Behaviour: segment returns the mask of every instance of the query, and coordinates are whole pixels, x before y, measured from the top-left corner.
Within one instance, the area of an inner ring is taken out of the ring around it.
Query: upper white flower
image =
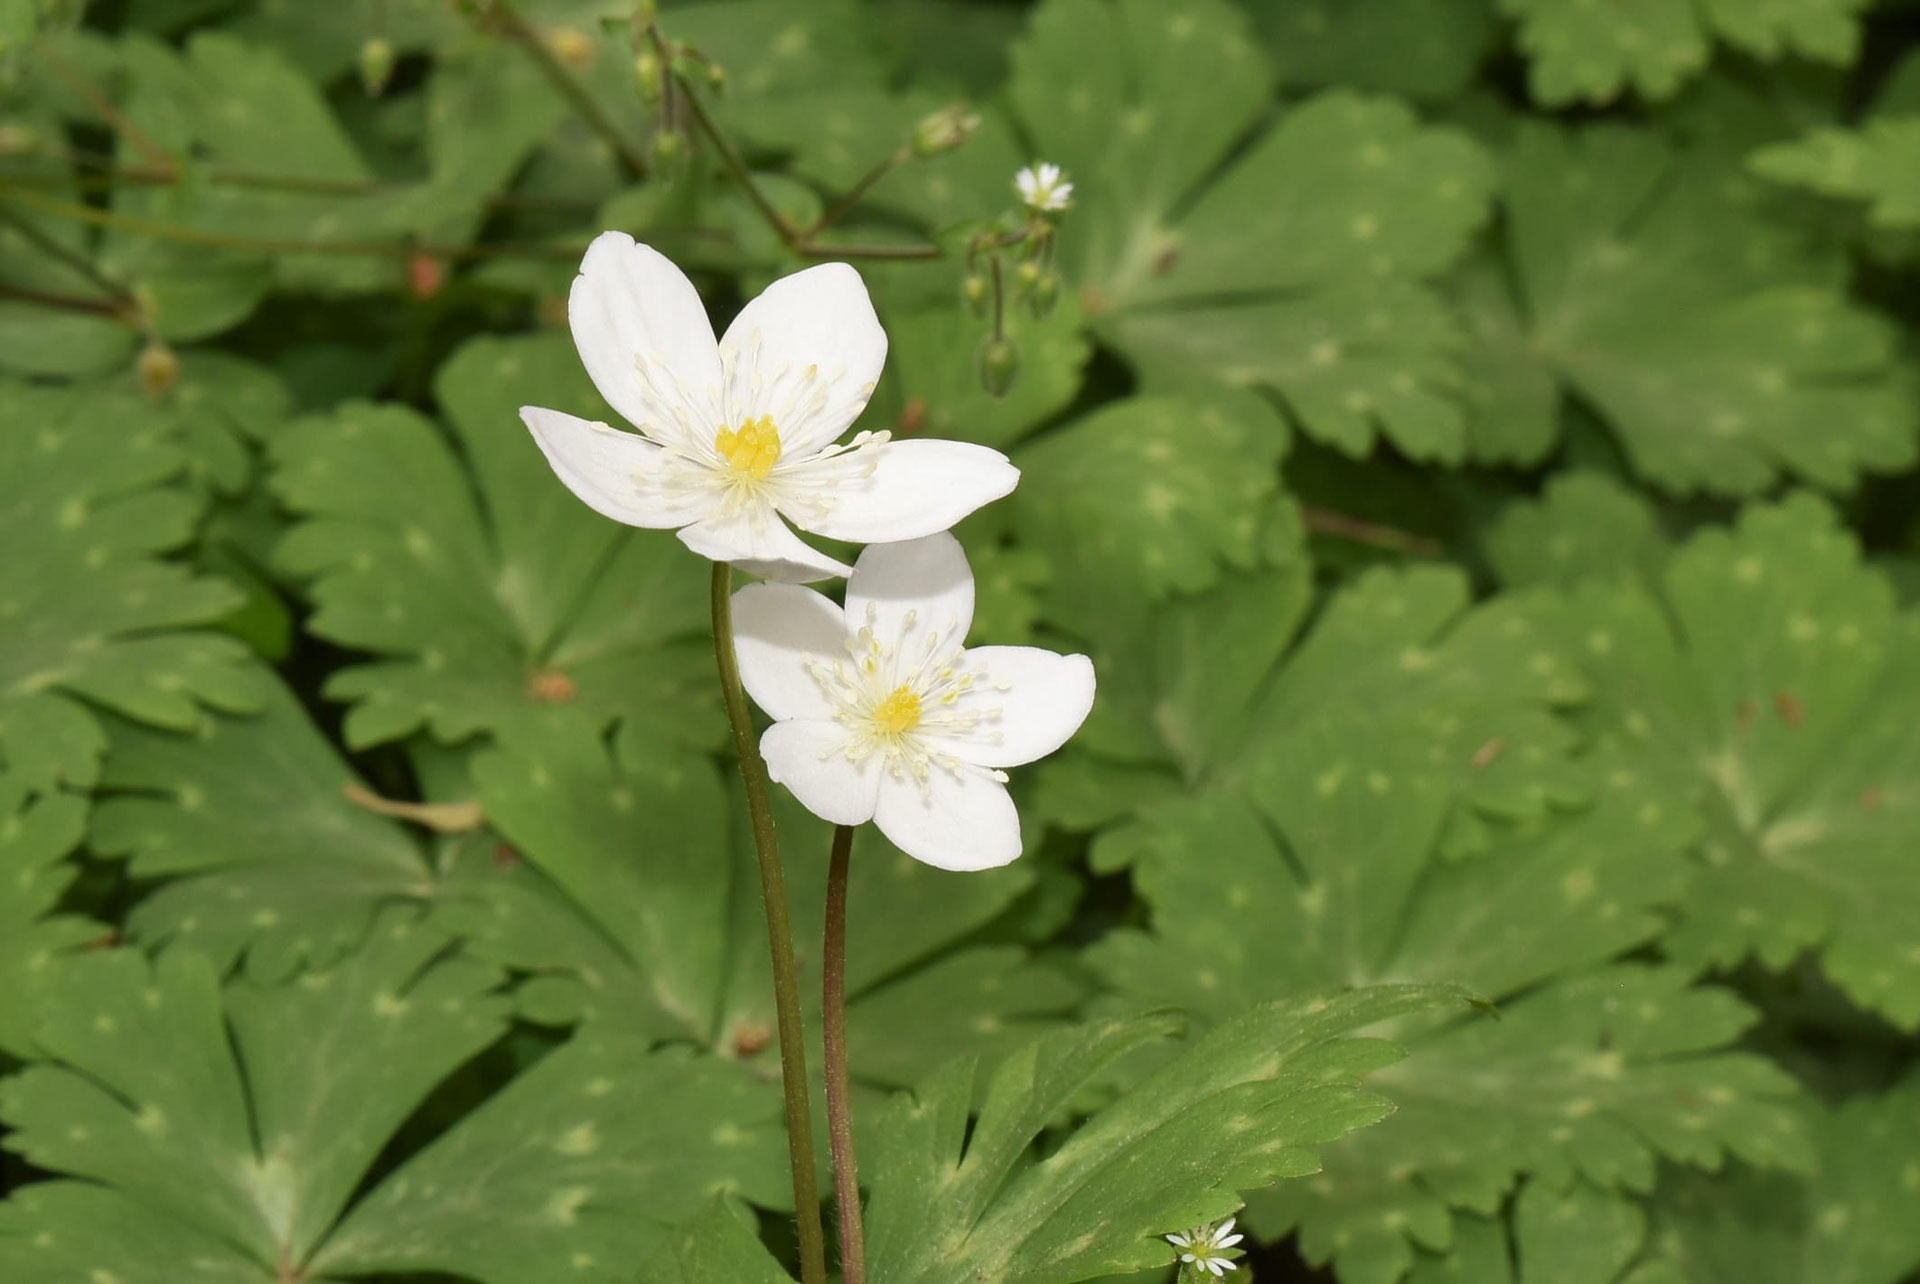
[[[1074,185],[1065,179],[1060,167],[1051,163],[1039,162],[1016,172],[1014,183],[1022,199],[1030,208],[1045,212],[1056,212],[1068,208]]]
[[[874,545],[861,552],[848,583],[845,610],[814,590],[781,584],[749,585],[733,596],[736,643],[743,685],[775,722],[760,742],[770,773],[814,813],[837,824],[856,825],[872,819],[891,841],[913,858],[944,869],[975,870],[1007,864],[1022,853],[1019,819],[1001,771],[1053,753],[1079,726],[1091,709],[1096,679],[1088,657],[1017,646],[963,647],[974,608],[974,580],[958,541],[944,533],[908,542]]]
[[[524,406],[520,412],[559,478],[593,509],[632,526],[679,529],[679,536],[693,551],[773,579],[804,581],[848,573],[848,566],[809,547],[781,519],[820,536],[863,543],[906,540],[934,533],[1013,489],[1019,473],[1002,454],[982,446],[938,440],[890,441],[888,432],[863,433],[836,445],[872,396],[888,346],[859,273],[845,264],[822,264],[776,281],[742,310],[718,343],[695,287],[667,258],[623,233],[608,231],[592,242],[571,290],[568,319],[585,368],[605,400],[640,431],[638,435],[548,409]]]
[[[1230,1218],[1217,1227],[1208,1225],[1195,1228],[1183,1234],[1169,1234],[1164,1237],[1174,1244],[1179,1251],[1179,1261],[1194,1266],[1197,1270],[1210,1273],[1217,1278],[1224,1276],[1225,1272],[1238,1269],[1238,1263],[1227,1256],[1226,1250],[1243,1241],[1244,1235],[1230,1233],[1237,1219]]]

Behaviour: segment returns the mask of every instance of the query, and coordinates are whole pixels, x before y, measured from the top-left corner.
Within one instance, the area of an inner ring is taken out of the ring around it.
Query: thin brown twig
[[[75,187],[81,190],[110,190],[118,186],[165,187],[181,184],[184,173],[139,166],[117,166],[102,158],[62,148],[41,148],[31,156],[73,165],[86,173],[0,173],[0,182],[8,186],[45,187]],[[213,165],[195,165],[193,175],[213,185],[282,192],[353,197],[403,192],[416,184],[383,180],[331,179],[266,173]],[[502,193],[485,197],[488,208],[576,212],[594,209],[593,201]]]
[[[493,26],[526,53],[540,71],[581,117],[609,145],[633,179],[645,178],[650,168],[646,158],[636,150],[618,126],[568,68],[557,58],[536,29],[526,22],[508,0],[494,0],[488,15]]]
[[[909,145],[903,145],[872,168],[817,219],[804,235],[810,241],[848,212],[879,182],[895,169],[912,158],[914,149]]]
[[[920,260],[942,257],[942,250],[936,245],[885,246],[824,244],[814,239],[814,233],[823,223],[812,229],[798,229],[774,205],[753,176],[736,146],[710,113],[692,85],[677,72],[672,71],[671,51],[655,26],[646,33],[663,65],[669,69],[669,81],[680,88],[680,96],[702,133],[712,143],[731,176],[743,187],[757,210],[791,252],[803,257],[829,259]]]
[[[136,300],[128,287],[102,270],[83,253],[62,243],[16,211],[0,205],[0,219],[12,226],[22,237],[51,257],[66,265],[108,296],[122,310],[131,315],[138,311]]]
[[[1444,550],[1440,541],[1328,509],[1302,505],[1301,512],[1304,525],[1310,531],[1389,550],[1424,557],[1439,556]]]
[[[0,281],[0,300],[28,302],[69,311],[98,315],[120,320],[131,320],[127,305],[113,300],[85,298]]]
[[[550,259],[556,261],[578,261],[585,248],[568,245],[492,245],[448,246],[402,241],[322,241],[244,236],[165,223],[75,203],[54,200],[14,188],[0,189],[0,207],[8,202],[51,215],[169,241],[264,254],[293,253],[333,254],[407,258],[424,255],[456,261],[503,257]]]
[[[39,57],[58,77],[89,103],[115,133],[143,154],[151,166],[171,172],[177,170],[177,165],[169,152],[122,113],[109,97],[89,80],[85,74],[64,59],[43,40],[34,45]]]

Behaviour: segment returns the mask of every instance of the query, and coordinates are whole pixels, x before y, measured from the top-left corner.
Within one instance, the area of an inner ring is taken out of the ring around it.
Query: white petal
[[[958,645],[971,625],[975,599],[974,579],[959,542],[945,532],[910,541],[869,545],[858,557],[848,583],[846,603],[847,626],[856,632],[870,626],[879,642],[894,648],[910,669],[929,653],[926,640],[930,633]]]
[[[924,738],[935,748],[981,766],[1000,768],[1025,764],[1054,752],[1079,728],[1091,709],[1097,685],[1091,660],[1082,654],[1063,656],[1037,647],[993,646],[967,650],[964,663],[968,671],[984,675],[951,710],[952,714],[980,714],[980,721],[971,732],[948,734],[927,733]]]
[[[800,583],[849,574],[852,568],[812,549],[791,532],[770,508],[748,509],[733,515],[707,518],[679,530],[679,539],[695,552],[713,560],[729,562],[743,570],[769,580]]]
[[[880,831],[906,854],[926,864],[947,870],[968,871],[997,867],[1015,860],[1022,852],[1019,816],[1006,787],[983,770],[964,768],[957,775],[935,764],[925,782],[887,777],[882,781],[874,817]]]
[[[705,408],[721,385],[721,368],[710,320],[693,284],[670,260],[622,232],[608,231],[597,237],[587,251],[569,297],[569,319],[574,340],[592,381],[609,404],[632,423],[667,441],[679,441],[684,433],[667,410],[645,394],[646,385],[635,363],[636,355],[646,359],[656,388],[683,387],[694,403],[689,409]],[[717,432],[719,424],[696,426]]]
[[[1191,1241],[1185,1234],[1170,1233],[1163,1236],[1169,1241],[1179,1247],[1190,1247]]]
[[[834,824],[857,825],[873,818],[884,772],[879,754],[857,764],[845,755],[846,735],[844,728],[830,721],[803,720],[778,722],[763,735],[760,747],[772,780],[787,787],[810,812]]]
[[[736,650],[743,683],[755,703],[775,720],[806,719],[831,720],[836,710],[806,667],[807,656],[822,657],[829,662],[845,657],[846,627],[842,609],[818,592],[791,584],[751,584],[734,593],[732,603]]]
[[[864,543],[904,541],[943,531],[980,507],[1012,492],[1019,479],[1019,472],[1000,451],[969,443],[930,439],[886,443],[868,447],[875,462],[871,474],[831,486],[829,507],[821,514],[804,505],[789,513],[798,526],[826,537]],[[807,471],[804,465],[792,474],[795,485],[806,485]],[[832,461],[821,461],[822,470],[832,467]]]
[[[1236,1262],[1224,1259],[1217,1259],[1211,1263],[1216,1277],[1223,1277],[1225,1272],[1237,1270],[1239,1266]]]
[[[720,343],[732,356],[728,412],[731,423],[762,415],[772,416],[786,456],[804,458],[837,439],[863,410],[881,373],[888,345],[859,272],[844,263],[827,263],[781,278],[746,305],[727,330]],[[815,380],[807,382],[808,370],[815,369]]]
[[[674,528],[695,520],[703,507],[696,492],[672,501],[660,494],[659,483],[662,470],[677,466],[660,447],[639,436],[547,408],[522,406],[520,414],[559,479],[582,500],[601,514],[629,525],[651,528]]]

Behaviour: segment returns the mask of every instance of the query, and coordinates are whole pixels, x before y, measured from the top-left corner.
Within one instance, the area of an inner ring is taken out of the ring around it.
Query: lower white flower
[[[804,581],[846,574],[849,567],[810,548],[785,523],[825,537],[861,543],[906,540],[938,531],[1013,489],[1019,473],[1001,453],[979,445],[930,439],[893,442],[886,431],[858,433],[849,443],[838,442],[872,397],[888,345],[860,275],[845,263],[821,264],[776,281],[745,307],[718,342],[694,285],[667,258],[623,233],[606,231],[590,245],[569,297],[569,322],[586,371],[605,400],[639,430],[637,434],[542,407],[523,407],[520,413],[559,478],[595,511],[632,526],[671,529],[695,552],[772,579]]]
[[[775,721],[760,743],[770,774],[814,813],[836,824],[874,823],[898,848],[924,863],[951,870],[985,869],[1009,863],[1022,853],[1019,819],[1001,771],[1051,754],[1077,730],[1092,706],[1096,678],[1089,658],[1018,646],[963,647],[974,609],[974,578],[957,540],[944,533],[911,541],[870,546],[858,557],[848,583],[845,610],[814,590],[783,584],[752,584],[734,594],[735,637],[742,679],[751,696]]]
[[[1217,1227],[1206,1225],[1194,1228],[1183,1234],[1168,1234],[1164,1237],[1178,1249],[1178,1260],[1217,1277],[1223,1277],[1226,1272],[1238,1269],[1238,1263],[1227,1255],[1227,1250],[1240,1243],[1245,1236],[1231,1233],[1237,1219],[1230,1218]]]

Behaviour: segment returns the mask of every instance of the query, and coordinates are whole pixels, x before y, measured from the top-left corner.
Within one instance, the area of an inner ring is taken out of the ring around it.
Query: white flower
[[[1183,1234],[1169,1234],[1165,1236],[1179,1251],[1178,1260],[1217,1277],[1223,1277],[1225,1272],[1238,1269],[1238,1263],[1227,1256],[1226,1251],[1241,1242],[1244,1236],[1240,1234],[1230,1234],[1237,1219],[1231,1217],[1217,1227],[1207,1225],[1194,1228]]]
[[[1039,162],[1016,172],[1014,183],[1023,201],[1034,210],[1045,212],[1056,212],[1068,208],[1074,185],[1066,180],[1059,166],[1049,163]]]
[[[1007,864],[1022,853],[1019,819],[1000,771],[1052,753],[1077,729],[1091,708],[1096,682],[1089,658],[1018,646],[962,647],[974,610],[974,580],[959,543],[944,533],[908,542],[874,545],[861,552],[848,583],[844,610],[816,591],[783,584],[750,584],[733,597],[736,642],[743,685],[775,722],[760,742],[771,775],[818,816],[840,825],[873,821],[892,842],[915,859],[944,869],[975,870]]]
[[[591,244],[569,296],[569,320],[583,363],[602,397],[637,428],[638,435],[535,406],[520,411],[559,478],[595,510],[631,526],[674,529],[693,551],[769,578],[802,581],[847,574],[849,567],[810,548],[781,519],[820,536],[863,543],[905,540],[940,531],[1015,487],[1019,473],[1003,455],[982,446],[938,440],[890,441],[887,432],[861,432],[846,444],[835,444],[869,402],[888,347],[859,274],[846,264],[823,264],[778,280],[744,308],[718,343],[694,286],[667,258],[623,233],[606,231]]]

